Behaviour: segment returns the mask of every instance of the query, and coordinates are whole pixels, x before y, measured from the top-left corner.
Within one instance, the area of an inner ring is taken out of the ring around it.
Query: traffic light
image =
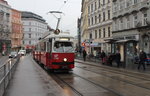
[[[82,45],[83,46],[85,47],[85,42],[83,42]]]

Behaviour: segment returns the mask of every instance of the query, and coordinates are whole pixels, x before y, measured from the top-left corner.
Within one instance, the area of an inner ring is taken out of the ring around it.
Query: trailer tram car
[[[49,69],[55,70],[58,69],[64,69],[69,71],[70,70],[74,68],[74,59],[75,57],[73,45],[73,37],[68,34],[60,33],[59,35],[53,34],[49,35],[44,38],[42,38],[36,46],[36,50],[33,53],[33,58],[40,63],[44,65],[44,68]]]

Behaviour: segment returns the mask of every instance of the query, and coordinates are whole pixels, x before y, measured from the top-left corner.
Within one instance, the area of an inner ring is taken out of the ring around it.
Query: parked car
[[[20,55],[26,55],[26,50],[21,50],[17,53]]]
[[[18,56],[17,52],[12,52],[9,54],[9,58],[16,58]]]

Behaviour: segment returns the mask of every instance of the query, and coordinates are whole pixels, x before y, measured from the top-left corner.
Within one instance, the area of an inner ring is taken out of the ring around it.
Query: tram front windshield
[[[54,51],[57,52],[62,52],[65,53],[63,52],[69,53],[70,52],[74,52],[73,46],[72,42],[68,42],[56,41],[54,44]]]

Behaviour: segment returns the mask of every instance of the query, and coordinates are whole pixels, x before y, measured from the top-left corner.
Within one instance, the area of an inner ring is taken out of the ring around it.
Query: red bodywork
[[[36,56],[33,56],[36,58],[34,59],[38,61],[42,64],[45,64],[43,65],[50,69],[70,69],[74,68],[74,60],[75,56],[74,53],[54,53],[50,54],[49,52],[34,52]],[[64,58],[68,59],[66,60],[68,61],[64,61]]]

